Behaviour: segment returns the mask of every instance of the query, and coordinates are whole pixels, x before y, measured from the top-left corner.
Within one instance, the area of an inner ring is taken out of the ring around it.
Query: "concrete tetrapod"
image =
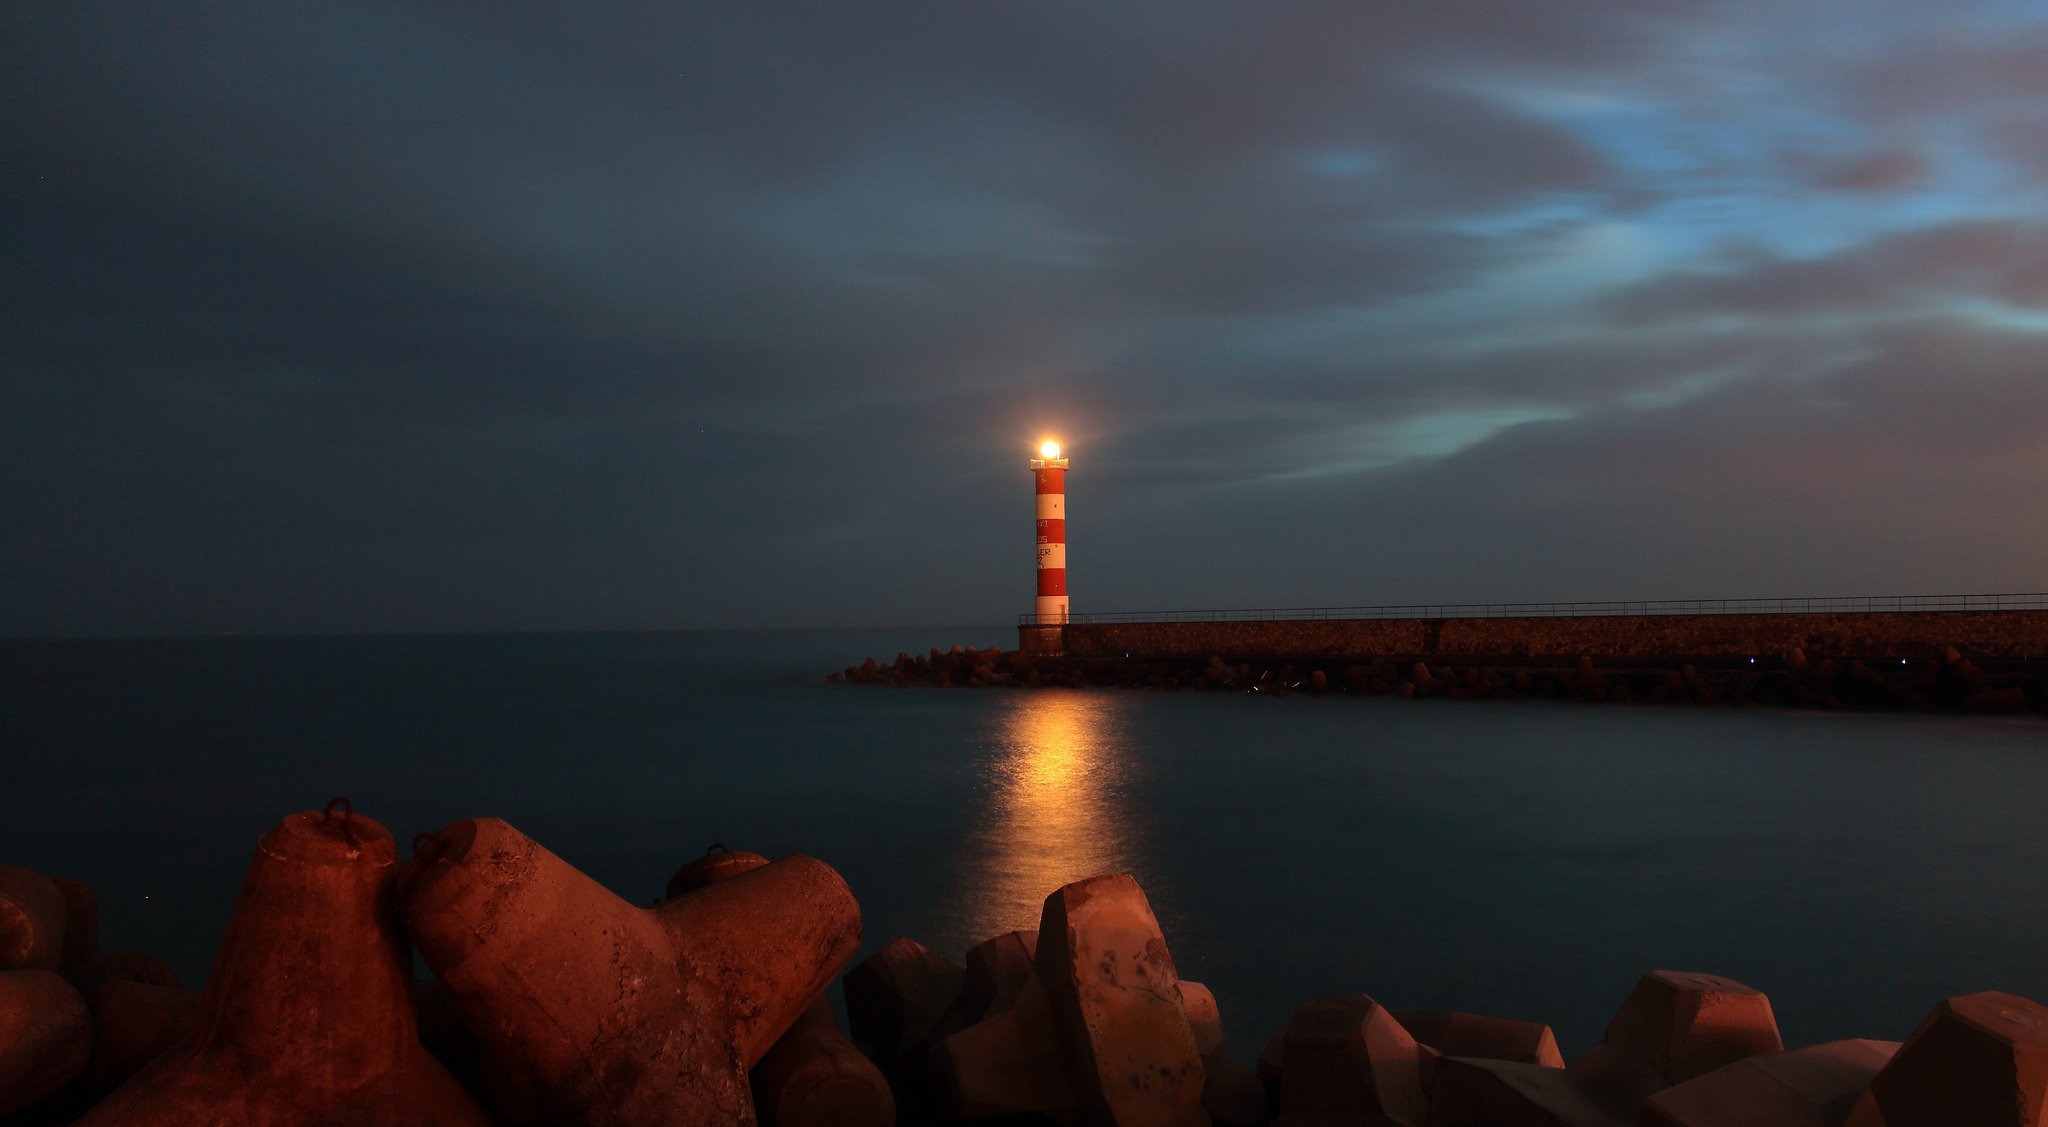
[[[760,1119],[765,1127],[890,1127],[897,1121],[893,1093],[875,1065],[855,1047],[839,1027],[830,999],[821,993],[753,1069],[752,1084]]]
[[[1013,1006],[1034,972],[1038,933],[1034,930],[1018,930],[1001,934],[984,941],[967,952],[964,986],[954,1007],[962,1023],[961,1028],[1002,1012]]]
[[[1204,984],[1183,979],[1179,984],[1183,1005],[1198,1052],[1205,1062],[1222,1055],[1226,1048],[1227,1040],[1220,1014],[1220,1009],[1212,991]]]
[[[1522,1062],[1487,1058],[1445,1056],[1434,1063],[1426,1126],[1431,1127],[1629,1127],[1629,1120],[1605,1109],[1578,1089],[1564,1069]]]
[[[1871,1083],[1845,1121],[1850,1127],[2048,1127],[2048,1008],[2020,996],[1996,992],[1982,992],[1949,998],[1939,1002]]]
[[[1651,1096],[1640,1120],[1650,1127],[1840,1127],[1856,1101],[1900,1047],[1897,1042],[1851,1039],[1814,1045],[1787,1052],[1746,1058]]]
[[[848,972],[842,982],[852,1040],[887,1071],[900,1078],[916,1076],[922,1069],[921,1053],[928,1038],[961,995],[966,973],[962,967],[938,956],[916,940],[906,936],[892,940]]]
[[[58,970],[65,953],[65,937],[68,908],[65,896],[51,878],[24,868],[0,865],[0,969],[34,968]]]
[[[1430,1050],[1418,1045],[1405,1029],[1371,997],[1362,994],[1319,997],[1299,1007],[1283,1035],[1277,1125],[1285,1127],[1354,1123],[1379,1127],[1420,1124],[1426,1108],[1422,1066]]]
[[[1546,1024],[1457,1011],[1399,1011],[1392,1014],[1415,1039],[1446,1056],[1471,1057],[1521,1062],[1549,1068],[1565,1067],[1551,1027]]]
[[[89,886],[73,879],[55,877],[50,880],[66,904],[65,934],[59,970],[76,985],[83,985],[83,977],[99,954],[99,918],[97,896]]]
[[[201,999],[199,994],[183,989],[117,979],[96,986],[89,997],[93,1032],[90,1062],[85,1075],[89,1083],[105,1088],[123,1083],[172,1046],[188,1037],[198,1026]]]
[[[1041,1116],[1064,1123],[1072,1120],[1076,1101],[1070,1072],[1048,995],[1035,977],[1026,980],[1013,1003],[1007,1008],[941,1041],[931,1052],[931,1074],[939,1108],[948,1121]]]
[[[59,1090],[83,1072],[89,1057],[91,1037],[90,1017],[83,996],[54,970],[38,969],[0,970],[0,1118]]]
[[[891,1127],[897,1119],[893,1092],[876,1065],[858,1050],[841,1030],[829,998],[821,992],[752,1070],[751,1084],[756,1110],[764,1127]],[[701,857],[684,864],[666,885],[669,898],[685,895],[770,864],[764,856],[715,844]]]
[[[1130,1127],[1208,1124],[1200,1099],[1206,1075],[1180,994],[1177,973],[1157,920],[1141,888],[1129,873],[1116,873],[1075,881],[1053,892],[1044,902],[1035,956],[1036,978],[1046,992],[1073,1079],[1080,1122]]]
[[[1573,1081],[1614,1110],[1633,1116],[1650,1094],[1694,1078],[1742,1058],[1784,1050],[1768,997],[1736,980],[1706,974],[1659,970],[1643,975],[1610,1022],[1601,1041],[1570,1065]]]
[[[665,889],[665,898],[671,899],[768,864],[766,856],[748,851],[730,851],[721,843],[714,843],[704,854],[685,863],[670,877]]]
[[[498,818],[459,820],[426,841],[398,877],[398,912],[423,957],[446,986],[480,1046],[485,1087],[500,1113],[517,1122],[619,1126],[753,1123],[747,1074],[853,954],[860,940],[859,908],[842,878],[823,862],[797,854],[647,909],[637,909]]]
[[[369,818],[350,814],[293,813],[260,839],[201,999],[197,1029],[118,1089],[78,1123],[92,1127],[194,1127],[232,1123],[242,1127],[279,1127],[311,1123],[373,1127],[476,1127],[489,1122],[481,1107],[420,1045],[407,985],[411,968],[389,907],[396,852],[387,829]]]

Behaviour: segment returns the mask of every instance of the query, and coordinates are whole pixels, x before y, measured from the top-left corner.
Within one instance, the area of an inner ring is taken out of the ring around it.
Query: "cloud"
[[[1807,588],[1867,574],[1886,519],[1922,521],[1973,551],[1944,572],[1937,547],[1907,553],[1901,574],[1952,587],[2035,545],[1995,511],[2021,494],[2014,477],[1959,506],[1928,498],[2030,468],[2031,370],[2048,278],[2037,174],[2042,20],[1989,0],[1929,18],[1914,4],[1878,3],[1849,30],[1822,4],[1626,12],[1592,1],[1474,10],[1386,1],[1262,10],[1207,2],[1156,15],[1096,5],[657,6],[225,5],[139,13],[86,4],[0,13],[0,146],[0,565],[10,576],[0,632],[555,627],[1002,619],[1016,605],[1018,450],[1053,429],[1076,451],[1076,544],[1092,602],[1359,601],[1367,591],[1687,594],[1745,577]],[[1808,494],[1838,533],[1798,524]],[[1589,568],[1575,544],[1633,565]]]
[[[2016,306],[2036,306],[2048,299],[2048,269],[2042,254],[2048,250],[2048,226],[2019,221],[1972,220],[1895,233],[1817,259],[1790,259],[1747,248],[1733,248],[1721,270],[1675,273],[1617,296],[1609,307],[1622,322],[1636,324],[1682,317],[1736,316],[1778,318],[1825,315],[1877,315],[1928,304],[1973,300],[1994,301]]]
[[[1821,186],[1844,192],[1897,192],[1917,186],[1923,182],[1929,170],[1929,161],[1922,153],[1903,149],[1891,149],[1873,153],[1838,165],[1826,172],[1818,181]]]

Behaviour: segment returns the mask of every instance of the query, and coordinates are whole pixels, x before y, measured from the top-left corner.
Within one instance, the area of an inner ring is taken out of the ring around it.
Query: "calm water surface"
[[[1253,698],[1121,691],[900,690],[820,684],[823,671],[936,643],[1014,644],[1008,628],[972,630],[207,639],[0,643],[0,861],[83,878],[100,891],[107,945],[158,952],[195,984],[202,980],[256,837],[281,815],[344,793],[403,840],[463,816],[500,815],[635,903],[651,903],[673,868],[714,841],[771,854],[810,852],[839,868],[863,903],[868,949],[906,933],[955,958],[980,937],[1035,924],[1044,895],[1068,879],[1128,868],[1149,891],[1183,975],[1212,985],[1242,1060],[1302,1001],[1321,993],[1367,991],[1394,1008],[1464,1008],[1551,1021],[1569,1056],[1589,1044],[1640,971],[1663,966],[1727,974],[1770,992],[1789,1042],[1856,1036],[1900,1039],[1939,996],[1992,988],[2048,999],[2048,723],[1496,702]]]

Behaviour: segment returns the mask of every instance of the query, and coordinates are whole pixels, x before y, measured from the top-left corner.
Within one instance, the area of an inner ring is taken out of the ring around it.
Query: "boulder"
[[[424,842],[397,878],[399,918],[479,1042],[483,1085],[500,1114],[518,1123],[672,1125],[750,1121],[754,1114],[746,1075],[829,982],[859,944],[859,907],[837,872],[813,858],[794,855],[646,909],[635,908],[498,818],[458,820]]]
[[[1697,1077],[1740,1059],[1784,1049],[1767,996],[1733,979],[1698,973],[1661,970],[1643,975],[1610,1022],[1602,1040],[1570,1065],[1574,1081],[1617,1111],[1632,1116],[1650,1094]]]
[[[1181,998],[1176,971],[1159,925],[1141,888],[1128,872],[1093,877],[1065,885],[1045,899],[1035,960],[1036,980],[1045,988],[1067,1057],[1081,1122],[1125,1126],[1202,1124],[1203,1066]]]
[[[1424,1065],[1427,1053],[1389,1013],[1368,995],[1325,996],[1304,1004],[1296,1011],[1284,1035],[1277,1127],[1345,1122],[1372,1125],[1419,1124],[1425,1111]]]
[[[26,868],[0,866],[0,969],[60,969],[65,952],[65,937],[68,909],[64,895],[50,878]]]
[[[762,1127],[894,1127],[897,1110],[890,1087],[876,1066],[852,1044],[839,1027],[830,1000],[821,993],[752,1070],[751,1083]]]
[[[2039,1127],[2048,1124],[2048,1007],[2018,996],[1994,991],[1951,997],[1939,1002],[1875,1077],[1846,1120],[1848,1127]]]
[[[1487,1058],[1446,1056],[1435,1062],[1428,1114],[1423,1122],[1429,1127],[1627,1127],[1631,1120],[1607,1110],[1577,1087],[1564,1069],[1522,1062]]]
[[[473,1098],[420,1044],[407,986],[411,965],[391,912],[389,894],[397,857],[390,834],[379,822],[330,806],[327,812],[292,814],[262,836],[243,882],[189,1036],[162,1053],[78,1122],[89,1127],[198,1127],[202,1125],[315,1123],[369,1127],[482,1127],[489,1119]]]
[[[1897,1042],[1850,1039],[1818,1044],[1787,1052],[1745,1058],[1651,1096],[1639,1121],[1646,1127],[1841,1127],[1850,1109],[1900,1047]]]
[[[1547,1024],[1455,1011],[1398,1011],[1393,1015],[1415,1039],[1445,1056],[1472,1057],[1521,1062],[1551,1068],[1565,1067],[1551,1028]]]
[[[0,1118],[45,1098],[77,1079],[88,1063],[91,1040],[91,1021],[85,1001],[76,988],[54,970],[38,968],[0,970]]]

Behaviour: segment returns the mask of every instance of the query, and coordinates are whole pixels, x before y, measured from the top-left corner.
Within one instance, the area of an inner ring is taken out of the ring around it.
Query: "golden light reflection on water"
[[[1017,928],[1036,928],[1044,898],[1063,884],[1089,876],[1131,868],[1132,828],[1120,794],[1128,769],[1123,701],[1112,693],[1052,690],[1009,695],[994,724],[988,802],[966,860],[965,914],[975,941]]]

